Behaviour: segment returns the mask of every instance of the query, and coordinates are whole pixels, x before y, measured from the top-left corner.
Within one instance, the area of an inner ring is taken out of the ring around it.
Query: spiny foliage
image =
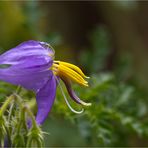
[[[29,147],[34,146],[43,147],[43,133],[36,123],[33,115],[29,108],[26,105],[22,100],[20,96],[16,94],[12,94],[7,98],[3,104],[0,109],[0,146],[3,147]]]
[[[130,138],[133,134],[140,138],[148,138],[148,119],[144,117],[146,117],[148,113],[147,108],[148,103],[146,97],[144,97],[143,93],[139,91],[136,87],[126,84],[122,82],[118,82],[115,77],[111,74],[104,74],[106,73],[98,75],[93,75],[91,85],[84,93],[84,89],[75,86],[75,90],[80,93],[79,94],[81,98],[85,98],[87,101],[92,102],[92,106],[86,109],[82,115],[77,115],[77,116],[70,112],[66,105],[62,105],[65,104],[60,102],[63,101],[58,99],[62,97],[60,91],[57,96],[56,104],[53,109],[55,114],[60,114],[74,123],[77,124],[81,133],[90,145],[105,146],[127,146]],[[72,101],[71,104],[76,107]]]

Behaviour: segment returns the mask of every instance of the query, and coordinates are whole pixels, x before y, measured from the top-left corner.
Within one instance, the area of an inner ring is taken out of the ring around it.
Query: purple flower
[[[76,95],[72,89],[71,85],[71,81],[76,82],[81,85],[84,86],[88,86],[87,80],[86,82],[83,78],[88,78],[83,73],[78,67],[72,64],[64,62],[58,61],[54,61],[54,52],[51,46],[48,44],[44,42],[34,41],[30,40],[32,41],[27,41],[22,43],[14,48],[13,48],[1,55],[0,56],[0,66],[1,64],[0,73],[0,80],[2,80],[11,83],[15,85],[19,85],[27,89],[32,90],[36,93],[36,98],[38,109],[36,117],[36,120],[39,125],[42,124],[48,115],[54,101],[56,93],[56,89],[60,79],[65,83],[68,92],[71,98],[76,102],[82,105],[88,106],[92,104],[86,103],[79,99]],[[6,66],[2,68],[3,64],[4,65]]]

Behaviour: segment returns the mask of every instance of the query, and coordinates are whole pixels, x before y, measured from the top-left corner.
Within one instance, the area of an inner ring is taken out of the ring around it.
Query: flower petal
[[[61,78],[63,81],[65,85],[70,96],[76,103],[86,106],[91,106],[91,103],[87,103],[81,100],[75,93],[72,88],[70,80],[65,77],[61,77]]]
[[[49,69],[51,66],[53,62],[52,56],[48,55],[53,51],[49,49],[45,43],[36,41],[27,41],[8,51],[1,55],[0,56],[0,62],[1,66],[4,64],[8,65],[8,67],[2,68],[0,68],[0,80],[2,80],[11,83],[15,85],[19,85],[31,90],[33,90],[37,92],[39,89],[43,87],[48,80],[52,73]]]
[[[49,55],[51,55],[52,50],[46,46],[45,46],[46,44],[42,42],[34,41],[31,40],[29,41],[24,42],[17,46],[9,50],[0,56],[0,64],[17,64],[22,60],[28,57],[33,56],[38,57],[38,56],[43,58],[46,63],[46,59],[48,62]]]
[[[24,74],[23,70],[21,74],[21,72],[14,71],[17,70],[12,67],[5,69],[0,69],[0,80],[2,80],[15,85],[19,85],[27,89],[32,90],[37,92],[38,90],[44,86],[52,75],[53,74],[52,71],[49,70],[33,73],[34,72],[30,73],[29,72],[27,73],[25,72]]]
[[[48,61],[45,62],[43,58],[38,56],[30,56],[32,57],[28,57],[22,60],[17,64],[14,65],[10,65],[10,66],[13,70],[14,71],[20,74],[29,73],[27,72],[31,73],[43,71],[49,70],[49,69],[52,65],[53,61],[49,56]]]
[[[49,112],[51,109],[53,103],[55,99],[56,89],[56,80],[53,74],[50,80],[48,80],[48,81],[43,88],[41,88],[39,92],[38,92],[36,97],[38,108],[37,117],[36,115],[36,120],[37,124],[40,124],[38,125],[42,124],[47,117]]]

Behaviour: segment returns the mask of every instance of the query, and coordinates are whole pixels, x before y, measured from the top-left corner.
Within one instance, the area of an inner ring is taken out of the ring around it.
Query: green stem
[[[25,106],[25,110],[31,118],[33,127],[37,128],[36,120],[35,120],[34,116],[30,110],[27,106]]]
[[[4,148],[4,140],[1,140],[1,147]]]
[[[10,144],[11,142],[11,135],[9,130],[7,126],[5,128],[7,133],[7,137]]]
[[[26,147],[33,147],[31,146],[32,140],[32,138],[29,138],[27,141]]]
[[[10,121],[13,109],[14,105],[13,103],[12,103],[9,110],[8,121],[10,124]]]
[[[20,86],[18,86],[15,93],[18,94],[21,92],[22,87]]]
[[[18,104],[20,107],[21,108],[23,108],[25,112],[27,112],[30,117],[31,117],[33,126],[36,127],[37,127],[36,122],[34,116],[30,110],[27,106],[23,106],[22,104],[22,100],[20,96],[15,93],[14,92],[14,96],[16,97],[16,100]]]
[[[20,114],[20,121],[19,125],[17,129],[18,134],[19,133],[22,125],[24,125],[25,130],[28,130],[26,124],[25,114],[26,112],[26,106],[22,106],[22,108]]]
[[[22,102],[22,98],[17,94],[15,93],[13,94],[15,98],[15,100],[21,109],[22,108],[23,108]]]
[[[25,113],[26,113],[24,108],[23,106],[21,117],[25,130],[28,131],[28,129],[26,123]]]
[[[11,102],[11,101],[15,99],[14,95],[10,95],[12,96],[9,96],[0,109],[0,117],[1,117]]]
[[[22,114],[21,112],[20,115],[20,119],[17,129],[17,134],[19,134],[21,129],[22,123]],[[22,112],[22,110],[20,111]]]
[[[16,90],[16,93],[9,96],[0,109],[0,115],[1,117],[11,102],[13,100],[17,97],[18,99],[18,95],[16,94],[20,93],[22,87],[20,86],[18,86]],[[17,100],[20,102],[17,104],[20,104],[21,100],[22,99]],[[15,98],[15,96],[16,96],[16,97]]]

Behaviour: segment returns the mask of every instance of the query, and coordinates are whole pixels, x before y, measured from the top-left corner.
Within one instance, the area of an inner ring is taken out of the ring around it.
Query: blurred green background
[[[65,147],[76,146],[148,146],[148,85],[148,70],[147,66],[148,60],[148,2],[132,1],[110,1],[106,2],[96,1],[89,1],[85,2],[75,1],[71,2],[45,1],[0,1],[0,54],[24,41],[32,39],[50,43],[54,48],[56,52],[56,59],[73,63],[82,68],[85,73],[91,77],[90,82],[90,87],[85,89],[74,85],[74,89],[81,98],[93,103],[92,107],[86,109],[82,115],[76,115],[71,112],[66,105],[60,91],[57,92],[56,100],[48,119],[43,126],[43,130],[49,133],[45,137],[46,146],[61,146]],[[13,92],[15,88],[11,85],[0,81],[0,100],[3,101],[5,96]],[[33,95],[28,93],[26,97],[31,98]],[[79,109],[76,104],[72,104],[74,107]]]

